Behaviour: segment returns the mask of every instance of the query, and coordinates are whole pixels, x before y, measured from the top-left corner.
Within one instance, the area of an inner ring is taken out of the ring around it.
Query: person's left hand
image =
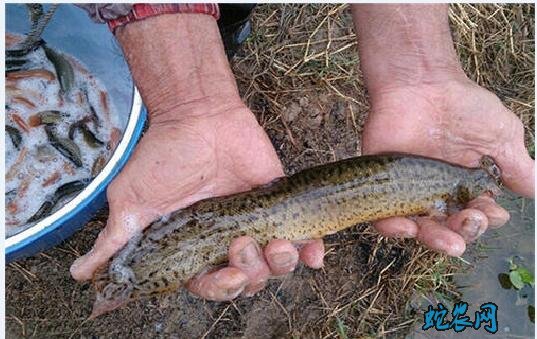
[[[170,119],[154,118],[125,167],[108,188],[109,215],[107,225],[100,233],[92,250],[72,263],[71,272],[76,281],[90,280],[97,269],[108,262],[111,257],[124,246],[133,235],[143,230],[155,219],[203,199],[246,191],[284,175],[282,166],[268,137],[251,112],[238,98],[234,99],[219,100],[214,104],[202,102],[190,106],[188,112],[175,112]],[[244,236],[234,239],[229,245],[229,262],[227,266],[201,273],[189,281],[186,287],[195,294],[209,300],[230,300],[242,293],[248,296],[262,289],[270,276],[284,275],[294,270],[299,261],[312,268],[322,267],[324,249],[322,240],[314,240],[295,243],[280,239],[273,239],[263,249],[252,237]]]
[[[362,141],[364,154],[371,154],[391,152],[408,153],[435,158],[470,167],[478,167],[482,155],[492,156],[502,171],[502,180],[505,185],[516,193],[529,197],[534,196],[534,163],[524,146],[524,128],[519,119],[503,105],[495,95],[465,78],[434,85],[407,85],[403,87],[394,87],[371,94],[372,108],[364,129]],[[489,227],[499,227],[508,221],[510,215],[489,196],[484,195],[468,203],[467,208],[439,222],[431,218],[420,218],[413,220],[406,218],[388,218],[375,223],[375,227],[382,235],[392,237],[415,237],[430,248],[454,256],[460,256],[465,250],[465,244],[476,239]]]

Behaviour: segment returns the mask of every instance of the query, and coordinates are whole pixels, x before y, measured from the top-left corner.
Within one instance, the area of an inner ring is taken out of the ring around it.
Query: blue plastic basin
[[[104,169],[82,192],[56,212],[28,229],[10,237],[5,240],[5,253],[7,262],[36,254],[60,243],[86,224],[106,202],[106,189],[108,185],[125,164],[132,153],[142,133],[147,114],[139,94],[133,84],[129,70],[115,39],[106,26],[93,23],[84,11],[72,5],[61,4],[42,36],[49,46],[72,55],[84,63],[90,72],[100,79],[107,89],[111,100],[114,104],[122,122],[124,132],[120,142]],[[20,4],[6,4],[6,32],[23,33],[28,32],[29,24],[26,7]]]

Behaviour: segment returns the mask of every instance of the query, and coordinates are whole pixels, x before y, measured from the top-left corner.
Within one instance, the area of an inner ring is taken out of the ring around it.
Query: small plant
[[[348,339],[348,337],[346,331],[346,327],[342,320],[338,317],[336,317],[337,331],[340,339]]]
[[[524,267],[521,266],[514,263],[513,258],[509,258],[510,269],[509,276],[509,280],[512,286],[518,290],[522,289],[526,285],[530,285],[528,286],[534,287],[534,277],[530,271]]]
[[[529,296],[521,291],[524,287],[529,286],[534,287],[534,276],[528,269],[514,262],[514,257],[510,257],[508,260],[509,264],[509,273],[500,273],[498,276],[499,281],[502,288],[507,289],[513,288],[516,290],[517,298],[515,305],[519,306],[523,305],[527,306],[527,314],[529,319],[533,324],[535,321],[535,308],[533,304],[526,305],[528,301],[527,298]]]

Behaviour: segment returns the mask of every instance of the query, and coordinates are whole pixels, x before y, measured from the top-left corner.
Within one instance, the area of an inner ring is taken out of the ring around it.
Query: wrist
[[[371,109],[368,116],[372,118],[385,115],[387,114],[397,119],[407,119],[410,121],[417,121],[424,119],[440,124],[449,122],[453,113],[452,106],[456,103],[468,102],[463,98],[481,97],[481,93],[484,89],[468,78],[452,78],[433,83],[395,87],[389,87],[379,88],[370,94],[370,99]]]
[[[447,6],[443,5],[353,5],[353,16],[358,37],[361,67],[369,93],[373,94],[399,87],[416,86],[462,80],[466,78],[453,45],[448,19]]]
[[[157,16],[134,22],[116,29],[116,36],[122,47],[136,84],[148,109],[150,121],[165,120],[177,120],[192,115],[202,114],[202,107],[231,107],[240,104],[239,93],[222,44],[216,21],[212,16],[197,14],[172,14]]]
[[[150,115],[150,119],[149,128],[167,128],[176,126],[200,124],[210,126],[226,121],[252,120],[256,121],[256,118],[243,102],[239,100],[231,100],[216,98],[194,102],[190,102],[175,106],[174,108],[162,114],[154,114]]]

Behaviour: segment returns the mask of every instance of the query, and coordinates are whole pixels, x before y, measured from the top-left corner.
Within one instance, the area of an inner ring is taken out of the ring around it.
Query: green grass
[[[338,317],[336,317],[336,322],[337,326],[336,329],[340,338],[341,339],[348,339],[348,337],[346,333],[346,327],[342,320]]]

